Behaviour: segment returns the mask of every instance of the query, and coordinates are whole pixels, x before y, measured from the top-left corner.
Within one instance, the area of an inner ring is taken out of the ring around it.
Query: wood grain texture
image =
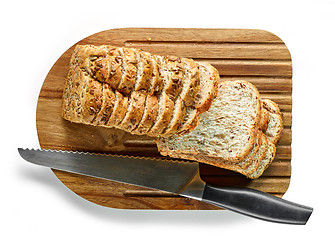
[[[285,193],[290,183],[291,169],[292,82],[292,72],[291,57],[287,48],[280,38],[269,32],[261,30],[243,29],[156,29],[127,28],[108,30],[89,36],[76,44],[106,44],[138,48],[160,55],[173,55],[193,58],[198,61],[204,61],[213,64],[219,71],[221,81],[232,80],[247,80],[254,84],[260,92],[262,98],[269,98],[278,104],[283,114],[284,129],[282,137],[278,146],[275,160],[259,179],[253,180],[248,179],[241,175],[230,171],[203,164],[200,167],[202,178],[208,182],[216,185],[248,187],[267,192],[280,197]],[[90,126],[68,122],[61,117],[61,105],[63,88],[67,74],[69,61],[76,43],[58,59],[49,72],[40,91],[37,108],[36,121],[38,136],[41,148],[50,149],[113,153],[143,156],[160,156],[152,138],[143,136],[132,135],[121,130]],[[220,209],[211,205],[198,201],[159,191],[155,191],[129,185],[53,170],[56,175],[67,187],[80,196],[94,203],[108,207],[127,209]]]

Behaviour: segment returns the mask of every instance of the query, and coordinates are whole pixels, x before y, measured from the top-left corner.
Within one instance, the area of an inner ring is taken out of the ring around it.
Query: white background
[[[0,91],[1,103],[1,169],[0,180],[1,188],[0,209],[1,222],[0,239],[98,239],[107,238],[136,239],[144,237],[151,239],[209,239],[213,238],[232,239],[291,239],[292,237],[330,239],[324,236],[333,236],[334,202],[334,180],[333,175],[335,167],[334,145],[335,61],[335,40],[334,36],[335,10],[334,1],[277,1],[273,4],[268,1],[188,1],[116,1],[36,1],[8,1],[2,3],[0,16],[1,32],[1,87]],[[269,30],[282,38],[291,52],[293,63],[293,114],[292,175],[291,184],[283,198],[313,207],[314,211],[306,226],[296,226],[270,223],[249,218],[227,211],[136,211],[109,209],[90,203],[71,192],[52,174],[51,170],[24,162],[17,153],[17,147],[39,147],[35,124],[36,105],[40,88],[49,70],[62,53],[75,43],[85,37],[100,31],[123,27],[184,27],[219,28],[248,28]]]

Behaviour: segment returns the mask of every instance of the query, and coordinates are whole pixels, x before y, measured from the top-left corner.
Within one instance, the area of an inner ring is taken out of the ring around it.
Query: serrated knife
[[[39,165],[69,172],[100,178],[169,192],[198,200],[252,217],[273,222],[293,224],[306,224],[313,210],[312,208],[291,202],[254,189],[244,188],[223,187],[213,186],[204,182],[200,176],[198,163],[194,162],[177,161],[147,158],[87,153],[52,150],[33,150],[18,148],[20,156],[29,162]]]

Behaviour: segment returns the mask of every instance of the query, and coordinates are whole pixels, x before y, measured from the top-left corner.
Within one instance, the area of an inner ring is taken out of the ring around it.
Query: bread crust
[[[182,136],[190,132],[195,129],[198,124],[199,124],[200,120],[199,112],[194,108],[189,107],[186,111],[184,118],[184,120],[181,125],[180,128],[178,128],[177,134],[178,136]]]
[[[207,111],[210,107],[213,100],[216,96],[217,90],[217,86],[220,79],[220,77],[218,71],[214,67],[207,63],[198,63],[198,67],[201,68],[206,68],[206,69],[210,74],[209,78],[202,79],[204,80],[200,82],[200,89],[199,94],[196,99],[196,107],[200,114]]]
[[[151,95],[156,95],[161,92],[162,86],[162,81],[163,83],[162,77],[160,74],[160,68],[157,61],[158,61],[155,55],[151,55],[150,53],[146,53],[151,57],[152,63],[152,76],[150,80],[150,83],[148,93]]]
[[[262,107],[261,115],[260,126],[260,130],[261,130],[265,133],[268,127],[269,114],[268,110],[267,110]]]
[[[164,86],[164,90],[165,92],[169,97],[172,101],[175,101],[177,96],[179,95],[179,91],[180,91],[182,87],[184,71],[184,67],[180,57],[172,56],[168,56],[164,58],[164,62],[166,63],[166,67],[168,72],[168,78]]]

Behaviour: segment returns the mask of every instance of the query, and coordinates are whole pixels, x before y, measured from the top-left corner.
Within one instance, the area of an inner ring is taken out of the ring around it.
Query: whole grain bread
[[[65,119],[73,122],[106,127],[116,127],[135,134],[145,134],[155,137],[163,135],[169,136],[178,132],[188,132],[195,128],[199,122],[199,115],[202,108],[197,108],[196,101],[197,95],[197,104],[201,105],[200,101],[201,97],[198,93],[201,84],[198,64],[191,59],[171,56],[158,56],[138,49],[118,47],[106,45],[97,46],[89,45],[77,45],[71,57],[68,74],[63,95],[62,114]],[[213,97],[215,89],[207,88]],[[209,105],[212,99],[204,104]],[[211,79],[217,79],[214,75]],[[204,82],[208,81],[207,77]],[[140,98],[134,96],[141,96]]]

